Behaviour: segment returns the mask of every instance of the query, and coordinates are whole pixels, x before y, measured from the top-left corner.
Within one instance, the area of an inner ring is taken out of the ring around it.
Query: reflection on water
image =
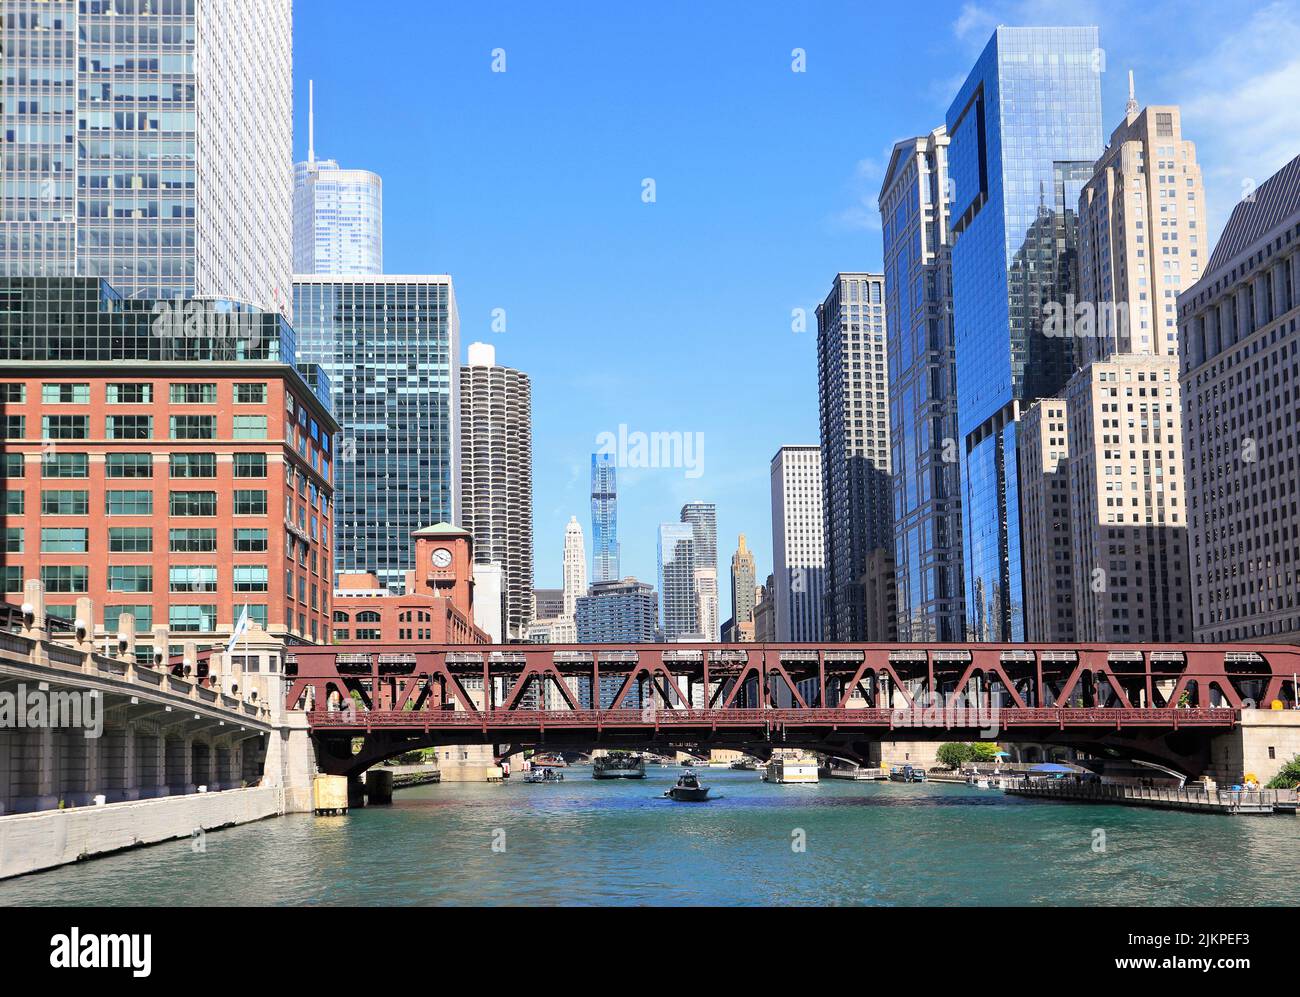
[[[768,786],[753,773],[703,769],[704,779],[722,798],[708,804],[678,804],[661,798],[679,770],[651,768],[643,781],[593,781],[586,768],[575,768],[558,784],[438,785],[397,792],[395,804],[331,818],[296,815],[208,834],[206,852],[194,854],[187,839],[0,883],[0,904],[172,905],[291,904],[1044,904],[1295,904],[1300,901],[1300,875],[1290,858],[1300,837],[1300,823],[1289,817],[1230,817],[1024,800],[961,786],[827,781],[815,786]],[[1106,851],[1094,851],[1095,829],[1105,830]],[[806,851],[792,849],[797,836],[806,840]]]

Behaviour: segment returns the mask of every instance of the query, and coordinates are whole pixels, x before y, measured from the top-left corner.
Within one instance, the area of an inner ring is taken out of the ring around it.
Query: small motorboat
[[[664,792],[665,797],[682,802],[704,802],[708,801],[709,788],[700,783],[698,777],[694,771],[686,771],[680,775],[674,787]]]
[[[526,783],[558,783],[563,781],[564,777],[563,773],[557,772],[550,768],[543,767],[541,768],[534,768],[525,775],[523,781]]]

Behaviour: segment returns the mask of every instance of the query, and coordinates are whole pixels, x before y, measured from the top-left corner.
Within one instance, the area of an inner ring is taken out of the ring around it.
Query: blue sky
[[[589,539],[588,460],[601,431],[677,431],[704,434],[703,474],[689,479],[682,468],[619,470],[622,572],[654,581],[657,524],[676,520],[683,501],[717,502],[723,617],[730,614],[727,567],[739,531],[747,533],[762,578],[771,570],[769,461],[780,444],[817,442],[814,309],[838,271],[879,269],[882,251],[875,199],[893,142],[941,124],[949,100],[996,24],[1098,24],[1106,57],[1102,102],[1107,135],[1123,115],[1127,69],[1135,70],[1139,102],[1182,104],[1185,132],[1198,146],[1215,233],[1247,184],[1260,182],[1300,151],[1300,4],[1019,2],[985,4],[763,3],[561,4],[461,2],[358,4],[353,0],[297,0],[294,13],[295,155],[306,158],[308,78],[316,81],[316,155],[380,173],[384,183],[385,270],[396,273],[450,273],[454,278],[465,344],[482,340],[496,345],[498,362],[523,369],[533,378],[535,584],[558,588],[564,523],[577,514]],[[808,309],[810,331],[792,332],[791,312]],[[791,72],[794,48],[806,51],[806,72]],[[506,331],[492,332],[492,312],[505,308]],[[492,72],[493,49],[504,49],[506,72]],[[645,178],[655,180],[655,202],[641,200]]]

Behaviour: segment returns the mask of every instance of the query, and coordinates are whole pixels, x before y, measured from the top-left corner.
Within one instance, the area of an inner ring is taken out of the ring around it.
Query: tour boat
[[[816,761],[782,757],[770,759],[762,775],[763,781],[779,784],[815,784],[819,782],[819,773]]]
[[[525,775],[523,781],[526,783],[555,783],[562,782],[564,778],[563,774],[547,767],[537,768],[536,766]]]
[[[704,802],[708,801],[709,788],[700,784],[698,777],[694,771],[686,771],[679,777],[675,786],[664,793],[665,796],[676,801],[691,802]]]
[[[592,775],[594,779],[640,779],[645,777],[645,761],[640,755],[622,751],[616,751],[592,760]]]

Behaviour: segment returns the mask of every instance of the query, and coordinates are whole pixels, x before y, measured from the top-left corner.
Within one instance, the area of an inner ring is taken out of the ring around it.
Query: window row
[[[88,453],[51,452],[42,455],[41,477],[76,479],[90,477],[90,462]],[[105,476],[109,478],[153,478],[153,455],[148,453],[113,453],[104,456]],[[215,478],[217,474],[217,453],[174,453],[169,455],[169,475],[178,478]],[[267,474],[267,453],[237,453],[232,456],[233,477],[265,478]],[[25,478],[25,456],[18,451],[4,454],[4,478]]]
[[[108,404],[151,404],[154,399],[154,384],[147,382],[120,382],[106,384],[105,399]],[[90,383],[43,383],[41,387],[41,404],[90,404]],[[218,385],[214,383],[171,383],[169,387],[169,401],[174,404],[216,404],[218,400]],[[235,383],[232,395],[235,404],[265,404],[268,396],[267,383]],[[27,402],[26,384],[19,382],[0,383],[0,401],[12,404],[23,404]]]
[[[41,438],[47,440],[82,440],[91,438],[91,417],[87,415],[43,415],[41,419]],[[105,438],[113,440],[149,440],[154,438],[154,416],[133,414],[105,417]],[[169,438],[175,440],[217,440],[217,415],[174,415],[169,417]],[[264,415],[234,415],[232,419],[231,439],[268,439],[268,418]],[[22,439],[27,437],[27,418],[22,415],[6,415],[3,422],[5,439]]]
[[[89,491],[74,489],[45,489],[41,491],[40,515],[89,516]],[[217,491],[171,491],[169,495],[168,512],[172,517],[215,517],[217,513]],[[110,490],[105,493],[105,514],[110,515],[152,515],[154,510],[152,491]],[[233,493],[232,514],[238,516],[266,515],[268,506],[266,489],[235,489]],[[8,515],[20,515],[26,511],[25,492],[7,489],[4,493],[4,506]]]
[[[218,571],[216,565],[175,565],[168,568],[167,591],[174,593],[214,593],[218,591]],[[40,579],[47,593],[88,593],[90,567],[83,565],[43,565],[40,569]],[[154,573],[152,565],[109,565],[107,569],[107,592],[150,593],[154,591]],[[264,565],[235,565],[232,569],[233,592],[268,592],[268,568]],[[5,591],[21,591],[23,582],[21,566],[6,566],[6,584],[15,586]]]

